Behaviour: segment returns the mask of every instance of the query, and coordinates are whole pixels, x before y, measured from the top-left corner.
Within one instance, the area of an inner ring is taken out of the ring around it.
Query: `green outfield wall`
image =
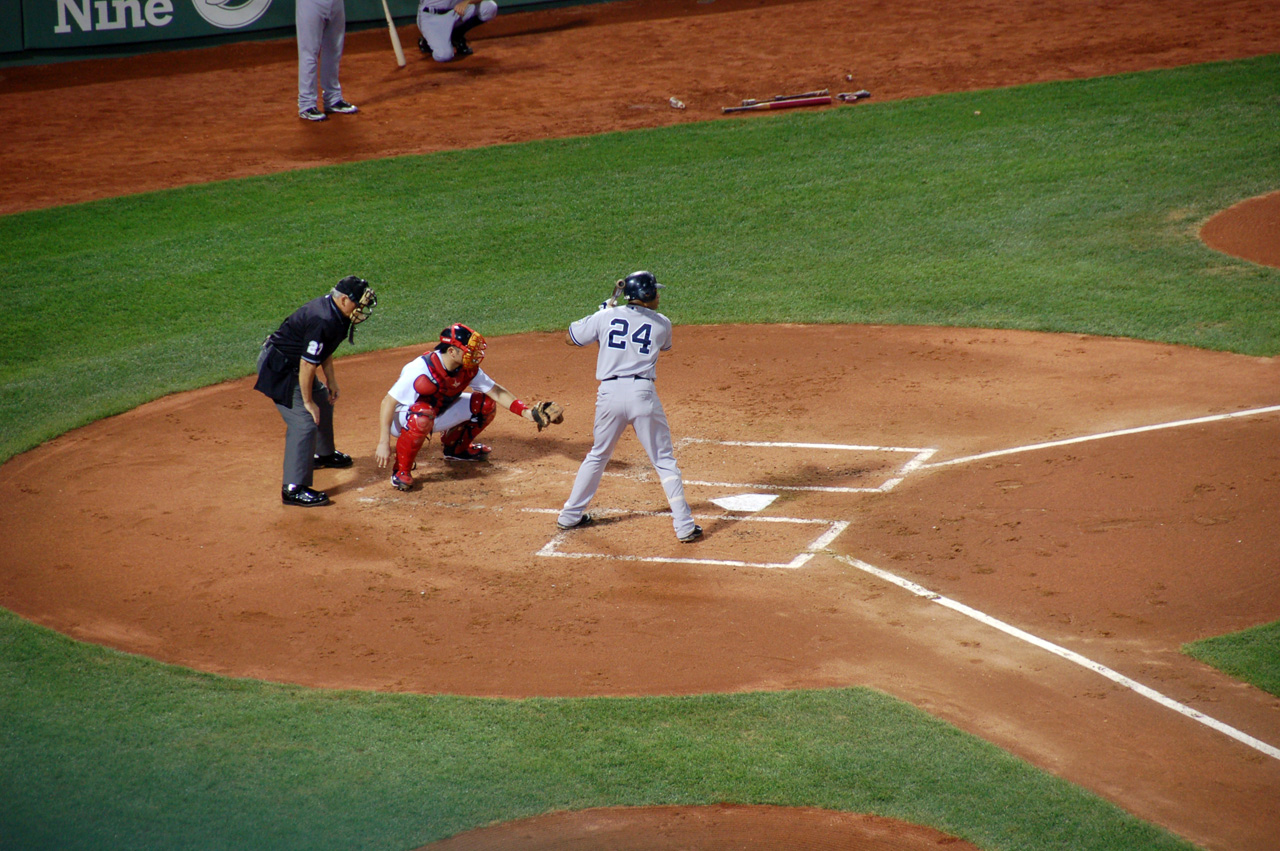
[[[181,49],[225,42],[291,35],[294,28],[295,0],[0,0],[0,64],[27,64],[143,52],[158,49]],[[346,0],[348,28],[358,28],[386,20],[381,0]],[[397,25],[409,24],[416,18],[417,0],[386,0]],[[563,0],[499,0],[500,7],[506,12],[567,5]]]

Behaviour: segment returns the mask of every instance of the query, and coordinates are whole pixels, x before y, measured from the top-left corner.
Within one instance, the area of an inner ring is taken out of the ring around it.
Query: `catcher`
[[[383,469],[391,458],[390,438],[397,437],[390,484],[400,490],[411,491],[414,482],[412,474],[418,453],[434,431],[440,433],[444,458],[451,461],[486,461],[492,447],[474,441],[494,418],[499,405],[536,424],[539,431],[563,420],[563,408],[555,402],[537,402],[528,406],[479,368],[488,346],[483,336],[464,324],[454,324],[442,330],[438,344],[404,366],[399,377],[381,403],[379,417],[379,440],[375,452],[378,467]]]

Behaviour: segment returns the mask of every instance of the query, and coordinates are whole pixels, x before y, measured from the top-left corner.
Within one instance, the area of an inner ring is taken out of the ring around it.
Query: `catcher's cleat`
[[[313,458],[313,464],[315,468],[325,468],[344,469],[353,466],[353,459],[349,455],[335,450],[334,452],[326,455],[315,455]]]
[[[471,443],[466,450],[461,447],[443,448],[443,457],[449,460],[472,461],[472,462],[485,461],[492,450],[490,446],[478,443]]]
[[[677,539],[682,543],[691,543],[696,541],[703,536],[703,530],[701,526],[695,525],[692,531],[683,536],[681,536]]]
[[[403,473],[397,470],[392,472],[391,483],[396,489],[406,492],[412,490],[414,482],[411,474],[407,473]]]
[[[282,487],[281,495],[283,504],[307,507],[319,506],[329,504],[330,501],[326,493],[312,489],[314,488],[293,484]]]
[[[580,528],[591,525],[595,519],[589,514],[583,514],[575,523],[569,524],[565,524],[557,520],[557,528],[564,531]]]

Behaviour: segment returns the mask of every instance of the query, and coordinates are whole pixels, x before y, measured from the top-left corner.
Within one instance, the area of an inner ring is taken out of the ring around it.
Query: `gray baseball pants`
[[[344,0],[296,0],[295,17],[298,53],[299,113],[316,106],[331,106],[343,99],[339,79],[339,69],[344,43],[346,18]],[[322,99],[317,101],[318,89],[323,90]]]

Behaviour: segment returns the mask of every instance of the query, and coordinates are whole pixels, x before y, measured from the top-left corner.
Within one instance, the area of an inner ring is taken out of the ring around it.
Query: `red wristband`
[[[509,408],[511,412],[519,416],[522,416],[524,411],[528,408],[521,400],[517,399],[512,402]]]

